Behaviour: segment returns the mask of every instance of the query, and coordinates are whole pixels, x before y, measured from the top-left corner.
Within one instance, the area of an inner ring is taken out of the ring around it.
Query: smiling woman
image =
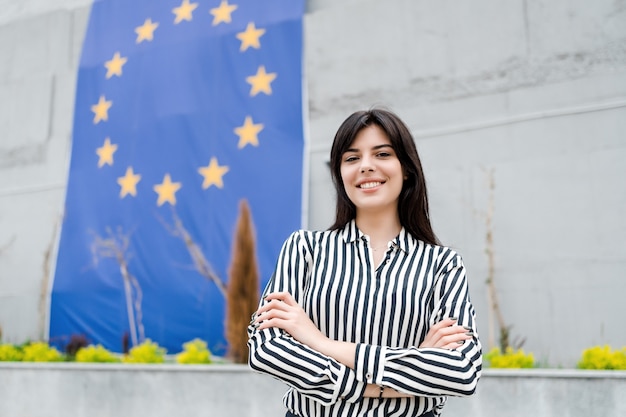
[[[409,416],[439,416],[448,395],[466,396],[474,393],[482,366],[481,346],[476,331],[474,308],[470,302],[464,264],[460,255],[439,243],[430,224],[426,185],[415,143],[405,124],[394,114],[386,110],[375,109],[351,114],[338,129],[331,151],[330,167],[337,194],[336,221],[327,231],[296,231],[283,244],[275,271],[248,329],[250,354],[249,363],[253,369],[277,377],[291,387],[284,399],[288,416]]]

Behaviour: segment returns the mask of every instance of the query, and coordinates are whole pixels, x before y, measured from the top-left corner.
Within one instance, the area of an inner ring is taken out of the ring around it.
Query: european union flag
[[[135,342],[148,337],[173,353],[179,351],[183,343],[197,337],[206,340],[214,353],[223,354],[226,347],[224,335],[225,287],[240,199],[248,200],[256,232],[257,255],[262,287],[270,276],[283,240],[301,225],[303,169],[302,42],[303,0],[98,0],[93,4],[81,58],[76,95],[72,151],[64,218],[51,297],[49,339],[62,345],[72,334],[81,334],[113,351],[120,351],[125,333]]]

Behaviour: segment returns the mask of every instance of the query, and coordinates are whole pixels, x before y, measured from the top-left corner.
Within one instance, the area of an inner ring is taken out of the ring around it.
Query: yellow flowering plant
[[[535,367],[535,360],[532,353],[526,353],[521,349],[515,350],[511,347],[506,347],[504,354],[497,346],[485,354],[485,359],[488,361],[491,368],[531,368]]]
[[[0,347],[0,361],[12,361],[14,362],[18,361],[22,361],[23,354],[22,350],[18,347],[14,346],[10,344],[2,344]]]
[[[207,364],[211,363],[211,353],[208,348],[206,342],[200,339],[195,339],[183,344],[184,351],[176,355],[176,362],[180,364]]]
[[[107,363],[111,363],[120,362],[120,359],[101,345],[90,345],[80,349],[76,352],[75,359],[76,362],[84,362]]]
[[[611,370],[626,370],[626,346],[622,347],[621,350],[612,350],[610,346],[607,345],[603,346],[595,346],[583,351],[581,359],[576,366],[580,369]]]
[[[22,361],[27,362],[57,362],[65,360],[63,356],[56,348],[50,346],[45,342],[35,342],[24,345],[22,349],[23,353]]]
[[[129,354],[123,357],[123,362],[128,363],[164,363],[165,359],[166,349],[161,347],[156,343],[147,338],[144,342],[130,349]]]

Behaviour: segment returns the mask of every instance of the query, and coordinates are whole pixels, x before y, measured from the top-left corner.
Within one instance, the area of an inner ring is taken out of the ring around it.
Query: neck
[[[387,214],[385,215],[380,215],[357,213],[356,224],[361,231],[369,236],[372,245],[378,245],[385,244],[396,237],[399,233],[402,227],[397,212],[391,216]]]

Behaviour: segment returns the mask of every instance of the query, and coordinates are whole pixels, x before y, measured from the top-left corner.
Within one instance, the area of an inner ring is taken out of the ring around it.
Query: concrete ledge
[[[81,416],[105,417],[122,415],[129,417],[187,415],[192,416],[205,415],[213,417],[259,417],[285,415],[281,400],[287,386],[272,378],[252,372],[244,365],[157,365],[46,363],[0,363],[0,416],[23,417],[77,417]],[[443,415],[473,417],[508,416],[549,416],[582,417],[621,416],[626,414],[626,371],[537,370],[488,370],[484,371],[476,396],[468,398],[450,398]]]

